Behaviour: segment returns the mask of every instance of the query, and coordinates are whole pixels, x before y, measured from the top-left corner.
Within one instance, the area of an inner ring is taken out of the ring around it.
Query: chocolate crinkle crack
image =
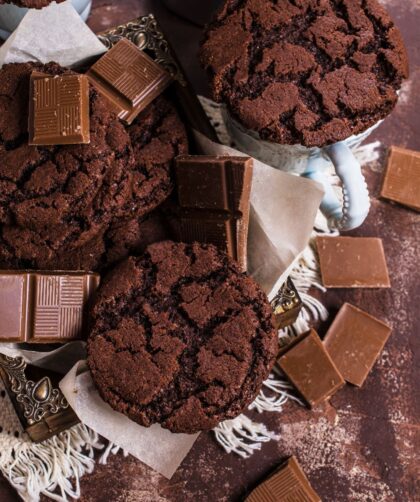
[[[47,64],[24,63],[5,65],[0,71],[0,268],[74,269],[99,270],[103,263],[109,263],[109,258],[103,259],[108,250],[110,229],[127,221],[141,219],[162,203],[173,191],[172,170],[173,159],[179,154],[186,153],[188,144],[185,129],[174,108],[163,96],[159,98],[143,112],[132,126],[126,128],[109,108],[106,99],[99,95],[94,88],[90,88],[90,143],[85,145],[28,146],[28,108],[30,75],[34,69],[52,76],[70,72],[53,63]]]
[[[0,4],[13,4],[19,7],[31,8],[40,9],[49,5],[54,1],[57,3],[61,3],[66,0],[0,0]]]
[[[167,241],[149,246],[141,257],[131,257],[122,263],[104,280],[91,309],[91,328],[88,343],[88,362],[95,383],[103,399],[115,409],[141,425],[148,426],[157,423],[174,432],[192,433],[213,428],[221,421],[237,416],[253,401],[274,363],[278,348],[277,334],[272,324],[272,310],[265,295],[251,278],[241,272],[236,262],[212,245],[175,243]]]
[[[201,49],[201,60],[210,77],[214,99],[226,103],[231,114],[245,127],[258,133],[262,139],[282,144],[300,144],[320,147],[342,140],[368,129],[391,112],[397,101],[397,93],[408,74],[408,58],[400,33],[383,7],[375,0],[227,0],[208,28]]]

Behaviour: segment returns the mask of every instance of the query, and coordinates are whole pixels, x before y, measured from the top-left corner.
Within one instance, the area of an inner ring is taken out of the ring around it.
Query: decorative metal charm
[[[102,33],[98,35],[99,40],[108,48],[110,48],[123,38],[126,38],[135,44],[139,49],[150,53],[154,60],[165,68],[172,76],[176,80],[183,86],[187,85],[185,77],[181,69],[175,59],[172,55],[170,47],[153,14],[149,14],[148,16],[140,17],[110,30]]]
[[[289,278],[282,287],[279,292],[273,300],[272,305],[275,315],[280,315],[297,307],[302,303],[297,292],[293,284]]]
[[[49,377],[45,377],[38,382],[34,382],[27,379],[25,372],[27,365],[21,357],[13,358],[0,354],[0,368],[4,370],[10,382],[10,389],[15,395],[16,401],[22,405],[24,416],[29,426],[42,421],[48,415],[57,413],[68,408],[69,404],[59,389],[54,389]]]

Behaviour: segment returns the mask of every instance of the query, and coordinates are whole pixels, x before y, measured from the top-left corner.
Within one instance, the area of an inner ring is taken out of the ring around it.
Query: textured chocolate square
[[[100,279],[99,274],[54,272],[33,272],[29,273],[8,271],[1,271],[0,276],[0,337],[0,342],[31,343],[62,343],[83,338],[86,324],[86,307],[89,299],[98,286]]]
[[[192,242],[211,243],[226,251],[231,257],[238,261],[245,271],[247,264],[247,245],[253,165],[252,159],[245,157],[189,156],[180,156],[176,161],[175,171],[176,175],[179,209],[174,225],[178,239],[185,242]]]
[[[401,204],[415,210],[420,211],[420,152],[400,148],[393,146],[390,150],[381,192],[381,197]]]
[[[0,278],[0,342],[21,342],[25,329],[25,322],[26,316],[25,309],[27,294],[27,278],[26,274],[16,274],[10,275],[1,273]]]
[[[381,321],[350,304],[346,303],[341,308],[330,328],[324,340],[324,344],[336,366],[346,381],[357,386],[361,387],[379,356],[391,333],[391,328]]]
[[[278,364],[288,378],[311,408],[327,400],[345,384],[345,382],[322,343],[319,337],[315,331],[311,330],[310,332],[278,359]]]
[[[377,238],[357,237],[317,237],[317,244],[323,285],[328,288],[386,288],[390,287],[390,281],[383,247],[382,240]]]
[[[291,457],[288,461],[279,468],[276,472],[260,485],[247,497],[246,502],[321,502],[320,498],[313,489],[295,457]]]
[[[166,89],[173,79],[167,71],[127,39],[122,39],[94,64],[87,73],[89,80],[108,100],[120,119],[131,124],[138,114],[143,110]]]
[[[90,142],[89,84],[86,75],[71,75],[51,76],[36,72],[32,72],[30,84],[29,120],[29,145],[38,145],[86,144]]]

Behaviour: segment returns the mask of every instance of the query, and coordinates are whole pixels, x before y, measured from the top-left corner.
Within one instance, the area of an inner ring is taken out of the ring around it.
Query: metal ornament
[[[187,85],[186,79],[180,67],[171,53],[170,47],[153,14],[137,18],[127,23],[102,33],[98,35],[99,40],[109,49],[123,38],[127,39],[134,43],[140,50],[150,52],[155,62],[162,65],[170,74],[170,75],[184,87]]]
[[[44,377],[38,383],[27,379],[25,372],[27,365],[22,357],[14,358],[0,354],[0,367],[5,373],[9,380],[10,385],[10,389],[15,395],[16,401],[22,405],[24,416],[30,426],[43,420],[47,415],[54,414],[69,408],[69,404],[59,389],[54,388],[49,377]]]
[[[297,292],[292,282],[288,279],[284,284],[276,296],[271,303],[275,315],[280,315],[285,313],[299,306],[301,301]]]

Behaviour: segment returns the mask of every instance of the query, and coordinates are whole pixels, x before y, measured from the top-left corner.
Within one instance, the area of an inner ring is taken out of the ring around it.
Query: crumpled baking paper
[[[314,182],[281,172],[255,160],[252,194],[249,245],[249,271],[271,298],[276,293],[308,242],[323,193],[321,186]],[[110,408],[98,395],[84,361],[85,357],[84,344],[77,343],[68,345],[53,352],[23,351],[12,345],[1,345],[1,351],[8,355],[24,357],[28,362],[57,371],[69,371],[60,385],[63,392],[81,421],[109,440],[168,478],[172,476],[193,445],[198,435],[173,434],[157,425],[150,428],[141,427]],[[48,62],[53,59],[64,66],[75,66],[107,50],[81,20],[69,2],[59,5],[54,4],[40,11],[30,11],[14,33],[0,50],[0,63],[32,61]],[[243,155],[236,150],[216,144],[197,132],[196,137],[205,152],[215,155]]]
[[[0,67],[4,64],[15,62],[21,63],[30,61],[44,63],[54,61],[65,67],[71,67],[77,65],[84,64],[94,57],[106,52],[106,48],[82,20],[70,1],[59,4],[53,3],[42,10],[30,9],[17,28],[0,48]]]
[[[254,159],[254,167],[251,194],[251,202],[250,221],[248,241],[248,271],[266,292],[270,300],[274,298],[307,245],[312,232],[317,212],[324,194],[324,190],[321,185],[305,178],[282,172]],[[196,141],[208,155],[220,155],[247,156],[233,148],[215,143],[195,130]]]

